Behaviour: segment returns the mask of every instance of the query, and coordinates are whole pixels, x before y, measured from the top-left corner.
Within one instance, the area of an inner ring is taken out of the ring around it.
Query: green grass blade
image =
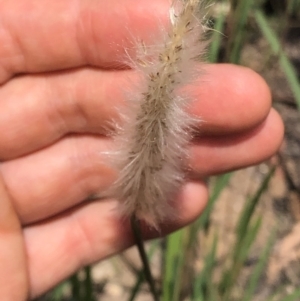
[[[252,245],[256,238],[259,231],[261,227],[262,222],[262,218],[260,217],[254,221],[253,225],[250,225],[242,240],[237,240],[237,241],[234,247],[232,259],[232,264],[229,269],[225,272],[221,283],[220,290],[221,294],[224,296],[223,299],[225,301],[231,300],[231,292],[234,285],[238,277],[249,254]]]
[[[261,216],[257,218],[256,218],[252,225],[248,228],[246,233],[245,234],[243,239],[237,243],[236,254],[235,261],[241,265],[244,263],[244,262],[247,258],[251,247],[254,242],[261,227],[262,223],[262,218]]]
[[[236,233],[236,242],[233,249],[232,255],[231,266],[224,271],[219,287],[219,291],[222,296],[224,296],[224,301],[229,300],[232,288],[235,282],[246,259],[249,252],[250,248],[256,237],[258,232],[261,225],[261,218],[257,218],[253,226],[249,223],[252,217],[255,209],[263,193],[267,187],[270,180],[275,170],[275,167],[273,167],[268,174],[254,195],[246,204],[240,216],[239,220],[237,224]]]
[[[204,211],[200,217],[196,222],[196,227],[197,231],[200,229],[207,228],[211,214],[212,211],[216,201],[223,190],[227,185],[231,177],[232,173],[228,173],[218,177],[215,184],[210,198],[206,207]],[[192,238],[195,239],[195,237]]]
[[[232,175],[232,173],[228,173],[223,175],[216,178],[216,182],[214,183],[210,198],[209,199],[208,203],[204,211],[198,219],[194,224],[190,226],[190,233],[189,240],[187,244],[187,248],[192,248],[198,240],[198,233],[201,229],[203,230],[207,230],[209,226],[210,216],[216,202],[219,196],[223,190],[227,185]]]
[[[162,300],[165,301],[173,300],[173,296],[175,280],[178,262],[178,250],[180,250],[182,241],[183,231],[184,230],[180,230],[170,235],[166,238],[165,264],[164,270],[163,285],[163,293]]]
[[[214,63],[218,61],[218,56],[220,49],[222,38],[222,33],[224,28],[225,20],[225,14],[221,12],[217,19],[216,20],[214,28],[214,31],[211,38],[211,41],[208,58],[209,62]]]
[[[81,294],[81,283],[78,276],[78,273],[77,273],[70,277],[71,289],[72,297],[73,297],[75,301],[82,301]]]
[[[165,265],[164,269],[163,286],[163,292],[162,301],[168,301],[170,300],[174,301],[178,301],[180,296],[181,284],[181,278],[183,269],[186,245],[185,239],[187,228],[178,231],[170,235],[166,238]]]
[[[254,269],[250,278],[248,287],[247,287],[243,298],[242,301],[249,301],[254,300],[254,296],[255,290],[258,286],[259,282],[259,280],[267,264],[273,244],[274,244],[275,236],[275,231],[273,231],[269,238],[266,246],[263,251],[255,268]]]
[[[238,64],[240,61],[241,51],[244,41],[246,35],[246,31],[245,29],[252,5],[252,0],[242,0],[244,1],[239,1],[237,5],[238,5],[236,10],[234,14],[234,20],[233,22],[234,26],[231,33],[231,36],[229,44],[230,46],[230,50],[229,61],[233,63]]]
[[[138,275],[137,280],[135,284],[131,289],[131,293],[129,298],[128,301],[134,301],[138,294],[141,286],[145,279],[144,280],[144,275],[143,270],[141,270]]]
[[[213,271],[214,265],[216,261],[216,253],[218,241],[218,237],[216,233],[213,242],[212,247],[205,259],[205,264],[202,271],[196,276],[193,286],[193,290],[192,301],[206,301],[215,300],[214,292],[216,291],[213,282]]]
[[[50,300],[53,301],[59,301],[63,299],[65,286],[68,284],[65,282],[63,282],[63,283],[57,286],[52,292],[50,296]]]
[[[236,231],[238,236],[238,240],[242,240],[244,235],[247,231],[248,226],[251,218],[256,207],[258,202],[260,199],[264,191],[266,190],[269,183],[274,173],[276,168],[274,167],[273,167],[268,174],[253,197],[247,204],[243,212],[240,217]]]
[[[197,221],[191,226],[191,230],[190,239],[188,246],[191,247],[196,242],[198,238],[198,234],[199,230],[206,230],[208,229],[211,213],[218,198],[223,190],[227,185],[232,175],[232,173],[228,173],[221,176],[217,177],[212,189],[210,198],[206,207],[204,211]],[[201,297],[201,289],[196,292],[196,300],[201,300],[205,297]],[[198,282],[200,276],[198,275]],[[214,292],[216,291],[214,288]]]
[[[128,300],[129,301],[134,301],[138,294],[141,286],[144,281],[145,281],[144,276],[144,272],[142,268],[137,274],[137,279],[135,285],[132,287],[130,296]],[[154,241],[151,245],[148,253],[147,256],[150,262],[159,244],[158,241]]]
[[[82,282],[79,277],[79,272],[78,272],[72,276],[71,276],[70,280],[71,288],[71,292],[72,296],[75,301],[92,301],[94,300],[93,295],[93,287],[91,274],[91,270],[90,266],[84,268],[81,272],[85,273],[84,274],[84,279]]]
[[[264,36],[270,45],[273,53],[278,56],[279,62],[289,84],[294,96],[299,110],[300,110],[300,83],[298,78],[297,73],[293,65],[287,56],[282,49],[280,41],[270,26],[268,22],[266,17],[262,11],[258,10],[255,13],[255,17],[256,21]]]
[[[85,278],[83,283],[84,287],[84,295],[83,300],[86,301],[94,301],[93,290],[93,283],[91,273],[91,268],[90,266],[86,266],[84,270],[85,274]]]

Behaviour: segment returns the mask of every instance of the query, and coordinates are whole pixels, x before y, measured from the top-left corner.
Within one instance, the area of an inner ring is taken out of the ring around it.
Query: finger
[[[206,73],[195,82],[199,85],[194,86],[191,92],[192,97],[197,100],[192,108],[191,113],[201,118],[203,122],[199,127],[199,132],[201,136],[206,135],[226,135],[239,133],[250,129],[259,124],[266,119],[271,107],[272,102],[270,89],[263,78],[251,69],[240,66],[227,64],[213,64],[205,66],[204,72]]]
[[[32,285],[31,290],[31,298],[41,294],[73,273],[81,267],[96,261],[100,260],[117,253],[127,248],[133,244],[133,239],[128,222],[121,217],[116,209],[116,202],[112,201],[91,203],[64,214],[56,218],[43,223],[31,226],[25,229],[25,237],[30,268],[29,273]],[[200,183],[189,183],[182,190],[178,199],[178,218],[163,225],[160,233],[149,229],[144,237],[151,237],[164,235],[194,221],[204,209],[207,199],[207,190],[204,184]],[[48,273],[44,273],[45,269]]]
[[[69,136],[58,143],[36,154],[3,163],[1,169],[8,188],[13,198],[15,207],[24,225],[42,219],[78,204],[90,196],[107,189],[116,180],[116,173],[111,167],[108,158],[103,152],[114,148],[113,143],[109,140],[95,136]],[[255,164],[268,158],[275,153],[281,142],[283,134],[283,127],[281,119],[273,109],[265,122],[254,129],[242,134],[222,137],[202,137],[191,146],[189,166],[193,177],[203,177]]]
[[[14,201],[19,216],[23,224],[37,221],[56,214],[71,207],[81,202],[98,191],[102,191],[108,188],[116,178],[116,174],[109,164],[107,164],[107,157],[103,154],[111,147],[111,143],[105,139],[94,136],[69,136],[56,144],[35,154],[32,154],[15,160],[2,163],[1,170],[8,188]]]
[[[69,133],[93,133],[104,134],[104,128],[108,127],[110,122],[117,117],[116,106],[121,101],[121,97],[115,90],[115,86],[123,72],[107,72],[88,69],[53,74],[49,74],[44,76],[33,76],[19,77],[11,81],[0,90],[1,105],[2,109],[0,113],[0,130],[3,130],[1,137],[0,158],[5,159],[14,158],[39,149],[52,144],[59,139]]]
[[[191,158],[190,167],[195,177],[219,174],[222,173],[257,164],[271,157],[279,148],[282,142],[284,133],[284,128],[282,120],[278,113],[273,109],[272,109],[267,119],[259,126],[243,134],[237,135],[230,137],[208,137],[200,138],[191,148]]]
[[[94,69],[83,69],[41,76],[21,77],[15,79],[0,89],[1,108],[0,115],[0,125],[1,139],[0,156],[2,160],[14,158],[39,149],[51,144],[68,133],[92,133],[105,134],[109,125],[118,118],[120,108],[124,103],[125,94],[136,82],[136,74],[131,71],[101,71]],[[265,82],[259,75],[247,68],[223,64],[225,65],[209,65],[205,67],[205,75],[188,89],[195,101],[190,108],[192,114],[204,120],[199,125],[199,134],[204,135],[219,135],[237,133],[247,130],[261,123],[266,117],[270,109],[271,101],[270,92]],[[26,131],[23,125],[26,124]]]
[[[0,273],[0,300],[8,300],[23,301],[27,299],[28,295],[28,286],[27,269],[25,251],[22,230],[11,200],[8,195],[2,180],[0,182],[0,202],[1,206],[0,211],[0,260],[1,264]]]
[[[46,0],[42,1],[28,0],[23,1],[13,0],[0,2],[0,45],[6,45],[0,48],[0,84],[16,74],[21,73],[33,73],[83,66],[88,65],[102,67],[119,64],[124,53],[124,48],[132,47],[132,37],[146,41],[155,36],[162,24],[168,20],[169,1],[155,0],[150,1],[144,0],[137,1],[131,0],[118,1],[112,0],[108,4],[106,0],[89,1],[76,0],[58,1]]]

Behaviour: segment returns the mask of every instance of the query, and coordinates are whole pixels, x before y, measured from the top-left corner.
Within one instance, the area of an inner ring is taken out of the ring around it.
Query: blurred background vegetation
[[[271,87],[274,105],[283,117],[286,128],[286,135],[283,147],[278,154],[269,161],[254,167],[213,178],[210,183],[211,194],[209,203],[204,213],[194,224],[167,237],[150,243],[147,247],[155,278],[160,291],[162,301],[294,301],[300,300],[300,133],[300,43],[300,0],[213,0],[209,9],[212,28],[212,43],[209,49],[208,58],[209,62],[229,62],[250,67],[262,75]],[[82,270],[48,294],[38,299],[45,301],[91,301],[102,300],[106,301],[133,300],[143,301],[152,300],[141,272],[141,267],[135,248],[119,256]]]

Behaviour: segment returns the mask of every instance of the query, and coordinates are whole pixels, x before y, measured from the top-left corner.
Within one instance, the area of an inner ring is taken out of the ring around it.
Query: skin
[[[162,25],[167,22],[168,1],[158,0],[112,0],[108,2],[104,0],[41,0],[0,0],[0,131],[1,135],[0,156],[0,263],[0,299],[18,301],[30,299],[45,292],[83,266],[120,252],[134,243],[128,222],[121,217],[116,209],[117,201],[113,199],[85,201],[91,196],[109,187],[116,177],[116,173],[109,166],[102,152],[114,147],[113,141],[107,136],[109,123],[117,119],[119,106],[124,103],[124,83],[134,82],[136,74],[120,63],[124,54],[124,48],[132,46],[131,37],[149,42]],[[271,107],[271,95],[268,87],[260,76],[248,69],[231,65],[207,65],[203,77],[197,81],[190,90],[195,99],[190,111],[203,120],[196,138],[189,147],[190,156],[188,164],[190,175],[175,201],[178,212],[177,218],[161,224],[161,233],[146,228],[145,237],[149,238],[169,233],[195,220],[204,209],[208,196],[207,187],[202,180],[208,176],[256,164],[271,157],[280,146],[283,135],[283,126],[279,115]]]

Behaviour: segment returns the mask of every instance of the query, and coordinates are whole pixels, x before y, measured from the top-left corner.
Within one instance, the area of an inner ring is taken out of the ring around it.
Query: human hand
[[[19,301],[40,295],[81,267],[119,252],[133,244],[130,228],[113,208],[117,206],[116,200],[86,201],[89,197],[109,187],[116,176],[101,154],[105,150],[113,148],[113,143],[107,135],[107,124],[117,118],[117,108],[123,101],[123,83],[135,78],[135,72],[122,68],[114,69],[123,53],[125,48],[130,46],[129,33],[144,40],[157,29],[157,18],[165,20],[168,1],[158,0],[91,1],[69,0],[64,1],[0,0],[0,142],[1,177],[0,186],[1,205],[0,216],[0,299]],[[178,205],[178,219],[162,224],[162,233],[166,234],[193,221],[204,209],[207,198],[207,189],[201,178],[258,163],[270,157],[278,148],[282,140],[283,130],[281,119],[271,107],[270,92],[264,81],[250,69],[230,65],[206,65],[206,74],[193,89],[192,93],[198,97],[191,112],[201,117],[204,121],[199,127],[199,137],[190,146],[190,162],[191,174],[176,201]],[[149,238],[158,234],[150,231],[144,234]]]

